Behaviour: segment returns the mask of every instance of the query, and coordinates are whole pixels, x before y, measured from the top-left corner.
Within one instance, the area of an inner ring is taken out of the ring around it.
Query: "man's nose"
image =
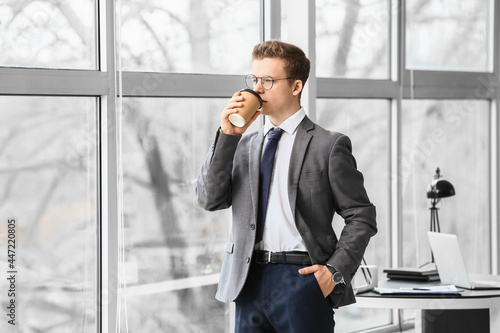
[[[265,90],[262,85],[262,79],[260,79],[257,84],[254,88],[254,92],[255,91],[260,94],[263,94]]]

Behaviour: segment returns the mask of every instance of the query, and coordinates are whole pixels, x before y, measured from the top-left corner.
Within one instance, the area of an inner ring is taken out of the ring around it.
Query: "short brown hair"
[[[253,50],[252,55],[252,60],[260,60],[266,58],[278,58],[284,60],[285,65],[284,69],[291,78],[301,80],[304,87],[309,76],[310,68],[310,62],[303,51],[295,45],[275,40],[270,40],[256,45]]]

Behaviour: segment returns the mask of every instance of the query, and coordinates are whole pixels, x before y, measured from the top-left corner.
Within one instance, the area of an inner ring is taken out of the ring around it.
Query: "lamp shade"
[[[434,199],[439,198],[443,198],[453,196],[455,195],[455,190],[453,186],[449,181],[441,179],[434,179],[427,189],[427,198],[432,198]]]

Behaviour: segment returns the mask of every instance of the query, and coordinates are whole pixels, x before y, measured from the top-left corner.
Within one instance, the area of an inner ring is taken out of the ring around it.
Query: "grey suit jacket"
[[[377,232],[375,208],[368,198],[363,183],[363,176],[356,168],[356,162],[351,152],[351,144],[349,138],[342,134],[325,130],[306,117],[299,126],[293,146],[289,169],[288,195],[297,228],[305,243],[313,264],[329,264],[342,273],[346,281],[346,286],[338,285],[328,297],[332,308],[354,303],[355,299],[351,285],[351,280],[361,261],[370,238]],[[196,196],[201,207],[211,211],[232,207],[232,229],[223,262],[216,298],[224,302],[230,302],[235,300],[243,288],[249,269],[255,241],[258,209],[259,171],[264,136],[262,127],[260,131],[241,136],[227,135],[218,131],[215,141],[210,150],[197,181]],[[343,217],[346,224],[340,236],[336,235],[332,227],[332,222],[335,212]]]

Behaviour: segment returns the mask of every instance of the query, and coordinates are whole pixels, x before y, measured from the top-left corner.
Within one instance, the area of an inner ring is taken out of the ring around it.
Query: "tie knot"
[[[269,140],[279,140],[281,138],[283,131],[283,130],[279,128],[275,128],[271,130],[270,130],[268,134],[269,136]]]

